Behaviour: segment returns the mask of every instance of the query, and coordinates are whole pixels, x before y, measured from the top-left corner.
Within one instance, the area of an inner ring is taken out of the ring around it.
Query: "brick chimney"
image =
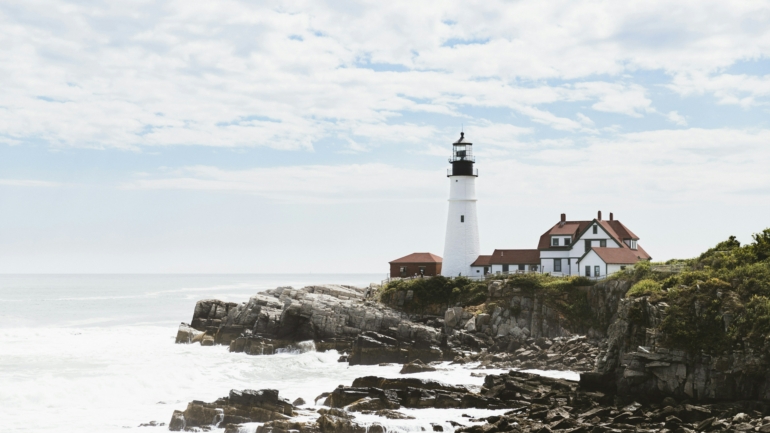
[[[612,221],[614,220],[614,217],[612,211],[609,215],[609,220]]]
[[[598,211],[598,213],[597,220],[601,221],[602,219],[602,215],[601,211]]]
[[[567,214],[563,213],[561,215],[561,222],[566,222],[566,215]]]

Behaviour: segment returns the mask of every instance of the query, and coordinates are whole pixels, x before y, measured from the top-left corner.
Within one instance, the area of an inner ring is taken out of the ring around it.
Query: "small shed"
[[[390,274],[391,278],[401,278],[417,276],[435,276],[441,274],[442,258],[434,254],[425,252],[426,253],[413,253],[390,262]]]

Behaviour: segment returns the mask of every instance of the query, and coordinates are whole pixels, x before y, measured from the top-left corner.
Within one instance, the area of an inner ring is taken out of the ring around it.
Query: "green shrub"
[[[704,352],[711,354],[720,354],[731,347],[734,341],[725,329],[723,318],[723,300],[733,301],[731,294],[732,289],[729,283],[713,278],[706,281],[698,281],[692,286],[680,288],[667,294],[669,306],[659,328],[663,333],[663,343],[668,346],[686,349],[692,353]],[[730,309],[736,309],[735,305],[730,305]]]
[[[433,304],[444,305],[454,305],[458,303],[465,305],[475,305],[483,302],[486,298],[487,286],[485,282],[472,280],[466,277],[448,278],[440,275],[428,278],[419,278],[407,280],[394,280],[388,283],[380,292],[380,300],[387,303],[397,292],[407,292],[411,290],[413,294],[412,301],[408,304],[407,309],[412,310],[419,310]]]
[[[655,294],[660,294],[662,291],[662,285],[658,282],[654,280],[650,279],[645,279],[638,282],[632,286],[626,294],[626,297],[632,297],[647,296]]]

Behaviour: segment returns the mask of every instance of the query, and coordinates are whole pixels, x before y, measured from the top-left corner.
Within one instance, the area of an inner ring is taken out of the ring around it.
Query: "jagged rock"
[[[172,417],[169,423],[169,431],[180,431],[186,428],[186,423],[183,411],[175,410],[172,415]]]
[[[404,365],[400,371],[400,374],[411,374],[415,373],[436,371],[435,367],[426,364],[418,359],[408,363]]]
[[[266,389],[258,391],[248,390],[241,391],[231,390],[228,397],[221,398],[212,403],[197,401],[190,402],[184,412],[175,411],[169,424],[169,429],[176,431],[187,428],[215,425],[237,424],[247,422],[265,422],[275,420],[287,419],[294,415],[293,407],[288,401],[279,398],[277,390]]]
[[[330,432],[337,433],[385,433],[385,428],[379,424],[374,424],[368,427],[361,426],[353,421],[349,418],[336,416],[329,414],[322,414],[317,422],[320,428],[320,431],[324,433]]]
[[[437,342],[428,335],[424,335],[425,338],[414,342],[402,342],[395,338],[373,332],[364,332],[355,339],[348,361],[352,365],[375,365],[383,363],[407,363],[418,359],[422,359],[430,362],[442,359],[443,353],[438,347],[431,344]]]
[[[367,290],[348,286],[324,285],[294,289],[290,287],[282,287],[257,294],[244,304],[228,303],[216,300],[202,300],[197,303],[190,327],[180,328],[177,340],[181,342],[191,341],[199,335],[193,331],[206,333],[200,337],[201,345],[227,344],[232,352],[243,352],[255,355],[272,354],[279,350],[296,350],[299,342],[314,341],[316,350],[326,350],[351,351],[354,339],[364,333],[374,333],[395,339],[397,344],[383,344],[381,357],[394,360],[377,362],[404,362],[420,358],[427,362],[440,358],[441,329],[412,321],[404,314],[382,304],[367,301]],[[369,358],[351,352],[351,359],[354,363]],[[368,341],[361,341],[360,349],[374,349]],[[373,340],[383,343],[379,337]],[[403,357],[402,350],[407,350]]]

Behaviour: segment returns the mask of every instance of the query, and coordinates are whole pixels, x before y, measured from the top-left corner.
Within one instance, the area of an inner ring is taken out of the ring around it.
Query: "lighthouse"
[[[450,189],[444,253],[441,274],[448,277],[471,276],[471,265],[479,256],[479,242],[476,203],[475,183],[478,173],[474,166],[475,161],[472,152],[472,143],[466,141],[462,131],[459,140],[453,144],[452,156],[449,160],[451,167],[448,171],[447,176],[450,182]]]

